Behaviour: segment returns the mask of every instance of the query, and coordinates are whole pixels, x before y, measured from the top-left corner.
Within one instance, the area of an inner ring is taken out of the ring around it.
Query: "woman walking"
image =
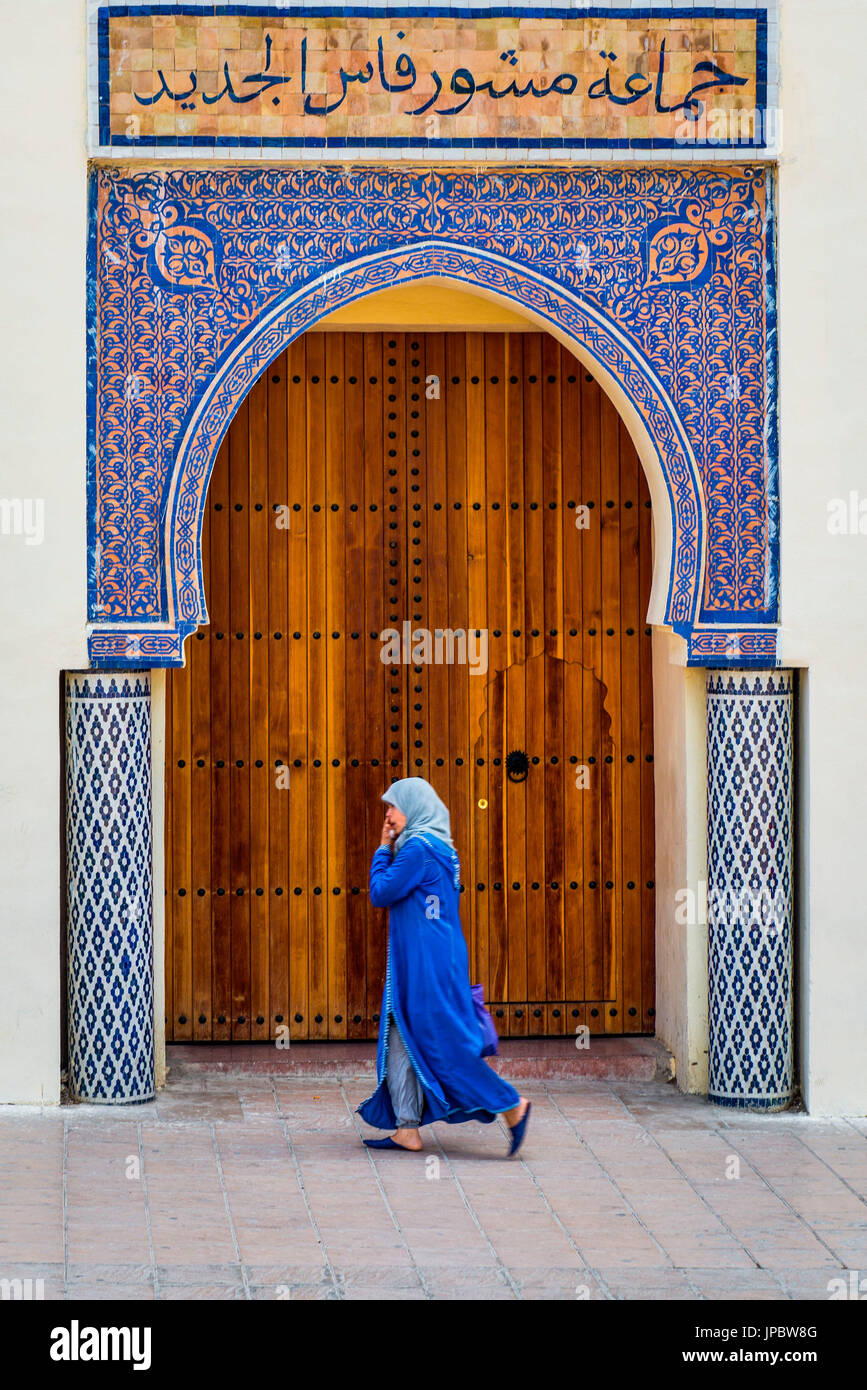
[[[370,868],[370,900],[374,906],[390,908],[388,954],[377,1055],[378,1088],[357,1110],[371,1126],[396,1130],[390,1138],[363,1141],[370,1148],[422,1150],[419,1126],[441,1120],[454,1124],[472,1120],[490,1124],[501,1114],[510,1129],[510,1155],[517,1152],[525,1136],[531,1104],[488,1066],[481,1055],[483,1039],[470,988],[467,951],[459,919],[459,861],[451,839],[449,811],[426,779],[415,777],[395,781],[381,799],[388,805],[380,842]]]

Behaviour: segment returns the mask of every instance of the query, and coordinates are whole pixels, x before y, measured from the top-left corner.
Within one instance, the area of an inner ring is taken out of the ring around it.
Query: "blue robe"
[[[396,1120],[386,1081],[389,1015],[393,1015],[423,1091],[424,1107],[421,1123],[478,1121],[490,1124],[499,1113],[519,1105],[520,1097],[513,1087],[496,1074],[481,1056],[483,1040],[471,993],[467,950],[459,919],[459,892],[454,880],[457,860],[449,846],[434,836],[413,835],[393,857],[390,846],[379,846],[372,859],[369,884],[371,904],[390,909],[388,952],[377,1053],[378,1088],[357,1110],[369,1125],[384,1129],[395,1128]]]

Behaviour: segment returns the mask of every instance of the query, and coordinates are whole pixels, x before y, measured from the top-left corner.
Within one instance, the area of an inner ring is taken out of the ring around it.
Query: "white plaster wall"
[[[655,830],[656,848],[656,1034],[674,1056],[678,1087],[687,1092],[706,1094],[708,1077],[707,960],[707,927],[704,918],[702,884],[706,882],[706,672],[685,667],[686,642],[662,629],[653,629]]]
[[[809,698],[801,701],[801,876],[800,967],[803,1079],[806,1103],[812,1114],[867,1113],[867,904],[863,873],[867,840],[867,700],[867,535],[830,535],[827,528],[827,502],[856,490],[867,500],[865,301],[867,220],[864,174],[864,106],[849,61],[867,47],[867,4],[859,0],[783,0],[781,61],[784,152],[779,176],[781,344],[782,611],[784,664],[809,666]]]
[[[809,667],[809,697],[800,704],[800,804],[799,1023],[803,1085],[812,1113],[867,1113],[867,913],[860,879],[867,829],[867,767],[863,718],[867,652],[867,536],[830,536],[826,503],[857,488],[866,499],[863,314],[867,203],[863,191],[863,111],[839,55],[860,53],[867,42],[867,4],[854,0],[783,0],[781,56],[784,154],[779,172],[783,663]],[[0,39],[6,52],[38,55],[39,95],[35,95],[28,63],[10,63],[0,90],[4,130],[1,228],[5,332],[0,353],[0,498],[42,498],[45,506],[45,543],[28,547],[21,535],[0,538],[0,1101],[57,1101],[59,1070],[60,739],[59,672],[86,666],[85,637],[85,0],[0,0]],[[703,941],[670,921],[672,894],[704,877],[703,675],[679,667],[669,638],[655,636],[657,780],[659,1033],[676,1054],[680,1084],[701,1091],[707,1071]]]
[[[0,9],[0,48],[16,59],[6,64],[0,92],[3,150],[0,184],[4,329],[0,359],[0,497],[44,500],[44,542],[29,546],[21,535],[0,534],[0,994],[0,1102],[55,1102],[59,1100],[60,990],[59,935],[60,871],[60,670],[85,666],[85,247],[86,239],[85,88],[84,0],[4,0]]]
[[[165,954],[165,778],[166,756],[166,671],[158,669],[151,672],[151,747],[153,911],[154,999],[155,1082],[157,1090],[166,1084]]]

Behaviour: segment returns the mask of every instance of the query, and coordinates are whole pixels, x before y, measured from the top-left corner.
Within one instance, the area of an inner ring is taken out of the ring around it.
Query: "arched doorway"
[[[463,919],[475,978],[481,979],[503,1035],[653,1031],[653,794],[650,629],[645,627],[652,572],[650,497],[628,430],[595,380],[563,346],[544,333],[313,333],[297,338],[256,380],[222,443],[210,485],[202,535],[209,622],[188,642],[188,665],[167,677],[166,1036],[175,1041],[292,1038],[368,1038],[376,1034],[385,960],[385,919],[367,903],[367,871],[381,820],[380,795],[394,776],[426,775],[449,803],[464,875]],[[526,775],[507,762],[509,753],[526,754]],[[419,631],[430,633],[430,651],[413,645]]]

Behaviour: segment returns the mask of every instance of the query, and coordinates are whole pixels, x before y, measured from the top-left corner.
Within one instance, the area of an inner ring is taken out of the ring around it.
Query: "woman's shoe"
[[[511,1144],[509,1152],[509,1157],[517,1153],[526,1135],[526,1131],[531,1109],[531,1104],[529,1101],[522,1117],[514,1126],[510,1126]]]
[[[378,1149],[389,1149],[398,1150],[404,1152],[422,1152],[422,1150],[411,1149],[406,1146],[394,1142],[391,1137],[381,1139],[367,1139],[363,1140],[364,1145],[369,1148]]]

